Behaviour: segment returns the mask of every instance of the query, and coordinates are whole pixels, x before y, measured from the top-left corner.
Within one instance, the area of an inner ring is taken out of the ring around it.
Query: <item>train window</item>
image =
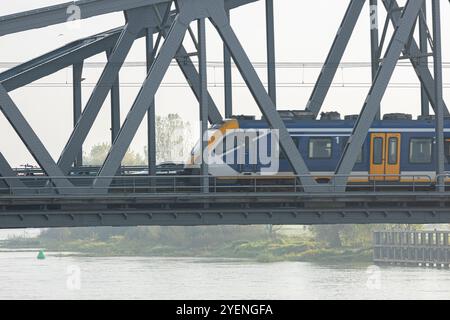
[[[410,148],[409,159],[411,163],[424,164],[431,163],[432,157],[432,148],[433,140],[429,138],[414,138],[410,140]]]
[[[393,165],[398,163],[398,138],[394,137],[390,137],[388,143],[388,164]]]
[[[446,139],[445,142],[445,153],[447,161],[448,162],[450,163],[450,139]]]
[[[378,137],[373,139],[373,164],[378,165],[384,164],[383,163],[383,138]]]
[[[340,143],[341,147],[341,153],[345,152],[344,151],[349,138],[350,137],[343,137],[340,139],[342,139]],[[358,159],[357,157],[356,163],[362,163],[363,161],[364,145],[361,149],[360,153],[358,155]]]
[[[333,143],[332,138],[310,138],[309,143],[309,158],[312,159],[326,159],[331,158],[332,154],[332,145]]]

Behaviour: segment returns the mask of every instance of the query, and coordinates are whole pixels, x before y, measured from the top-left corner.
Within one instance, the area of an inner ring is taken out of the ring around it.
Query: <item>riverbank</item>
[[[220,245],[208,246],[175,246],[147,243],[139,241],[133,241],[117,235],[105,241],[96,240],[78,240],[62,241],[34,238],[29,239],[17,238],[6,240],[0,243],[1,248],[9,249],[40,248],[47,251],[62,252],[76,252],[88,256],[116,257],[125,256],[170,257],[197,257],[220,258],[234,258],[249,259],[261,262],[296,261],[309,262],[336,263],[344,262],[367,263],[372,262],[372,248],[364,248],[345,247],[337,248],[328,248],[314,241],[300,237],[283,237],[254,241],[231,241]]]

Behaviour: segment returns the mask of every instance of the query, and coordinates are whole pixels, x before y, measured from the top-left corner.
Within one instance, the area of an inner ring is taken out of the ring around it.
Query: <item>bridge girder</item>
[[[420,192],[414,194],[390,192],[386,192],[373,195],[358,193],[347,195],[329,195],[319,194],[301,196],[297,193],[280,193],[276,196],[265,193],[244,193],[216,194],[205,201],[205,194],[149,194],[119,195],[114,197],[87,195],[74,197],[48,196],[15,196],[0,200],[0,227],[5,228],[38,228],[59,227],[163,225],[168,226],[235,225],[315,225],[338,224],[437,224],[450,222],[450,208],[448,202],[448,193],[443,194]]]

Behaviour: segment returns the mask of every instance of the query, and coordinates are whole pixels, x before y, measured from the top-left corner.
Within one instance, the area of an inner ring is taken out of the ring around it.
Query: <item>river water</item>
[[[219,259],[127,257],[102,258],[48,253],[46,260],[36,260],[37,251],[0,251],[0,299],[450,299],[450,270],[394,267],[386,267],[378,268],[365,265],[321,265],[301,262],[259,263],[250,261]]]

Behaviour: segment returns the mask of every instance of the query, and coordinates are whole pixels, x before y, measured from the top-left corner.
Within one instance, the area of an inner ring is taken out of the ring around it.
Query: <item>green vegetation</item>
[[[44,231],[37,239],[12,239],[2,244],[6,248],[42,248],[48,251],[57,251],[74,252],[96,256],[155,256],[178,257],[218,257],[251,259],[262,262],[289,261],[304,261],[326,263],[338,263],[342,262],[367,263],[371,261],[372,254],[371,243],[373,229],[398,228],[398,226],[336,226],[298,227],[294,228],[265,226],[210,226],[208,227],[159,227],[115,228],[106,227],[96,228],[51,229]]]

